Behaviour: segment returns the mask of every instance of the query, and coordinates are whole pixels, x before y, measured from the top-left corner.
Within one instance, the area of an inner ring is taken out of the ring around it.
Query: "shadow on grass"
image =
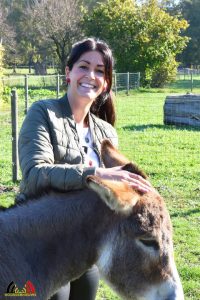
[[[139,125],[133,125],[123,126],[122,128],[126,130],[141,131],[145,131],[147,129],[154,129],[171,130],[169,131],[175,130],[186,131],[184,130],[191,131],[200,131],[200,128],[198,128],[194,126],[188,126],[184,125],[180,126],[176,125],[152,124],[143,124]]]
[[[185,212],[178,212],[170,214],[171,219],[172,218],[179,217],[185,217],[196,214],[200,213],[200,209],[191,209],[193,210],[189,210]]]

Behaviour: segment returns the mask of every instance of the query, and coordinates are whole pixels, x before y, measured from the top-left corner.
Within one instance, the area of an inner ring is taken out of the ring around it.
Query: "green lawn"
[[[184,288],[186,300],[200,300],[200,181],[200,129],[187,127],[167,126],[163,124],[163,107],[165,96],[173,92],[185,92],[182,86],[174,86],[170,89],[133,92],[128,96],[120,92],[116,98],[117,116],[118,116],[116,126],[119,137],[119,149],[132,160],[136,161],[146,172],[149,176],[150,180],[165,199],[170,213],[174,229],[174,238],[175,256],[178,268]],[[11,140],[10,115],[1,106],[0,113],[0,124],[1,128],[0,135],[0,183],[7,187],[12,187],[11,174]],[[103,283],[101,283],[97,299],[120,299]],[[2,202],[12,201],[13,192],[9,190],[0,197]],[[23,104],[20,109],[21,121],[23,112]]]

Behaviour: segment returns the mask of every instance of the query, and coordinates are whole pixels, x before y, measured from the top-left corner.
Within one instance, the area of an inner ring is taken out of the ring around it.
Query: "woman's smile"
[[[89,90],[91,89],[95,89],[98,87],[94,84],[89,83],[85,83],[83,82],[82,84],[82,81],[79,85],[84,88]]]
[[[80,87],[81,86],[85,88],[93,88],[93,89],[97,87],[93,84],[85,83],[80,83]]]

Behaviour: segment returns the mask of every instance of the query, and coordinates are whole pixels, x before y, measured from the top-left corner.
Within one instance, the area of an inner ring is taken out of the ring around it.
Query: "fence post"
[[[25,114],[27,114],[28,108],[28,75],[25,75]]]
[[[130,75],[129,77],[129,72],[127,72],[127,95],[129,95],[129,88],[130,90],[129,85],[129,79]]]
[[[193,90],[193,72],[191,70],[191,93]]]
[[[139,90],[140,86],[140,81],[141,75],[140,77],[140,72],[138,72],[138,82],[137,87]]]
[[[18,99],[16,90],[13,89],[11,92],[11,111],[12,129],[12,181],[15,182],[18,180],[18,169],[19,171],[18,162],[18,101],[17,101]]]
[[[57,98],[59,98],[60,90],[60,77],[58,73],[57,76],[57,90],[56,88],[57,94]]]

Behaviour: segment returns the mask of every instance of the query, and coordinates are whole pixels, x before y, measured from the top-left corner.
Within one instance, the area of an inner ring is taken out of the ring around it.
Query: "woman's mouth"
[[[88,83],[80,83],[80,86],[84,88],[91,89],[96,89],[96,86],[92,84]]]

